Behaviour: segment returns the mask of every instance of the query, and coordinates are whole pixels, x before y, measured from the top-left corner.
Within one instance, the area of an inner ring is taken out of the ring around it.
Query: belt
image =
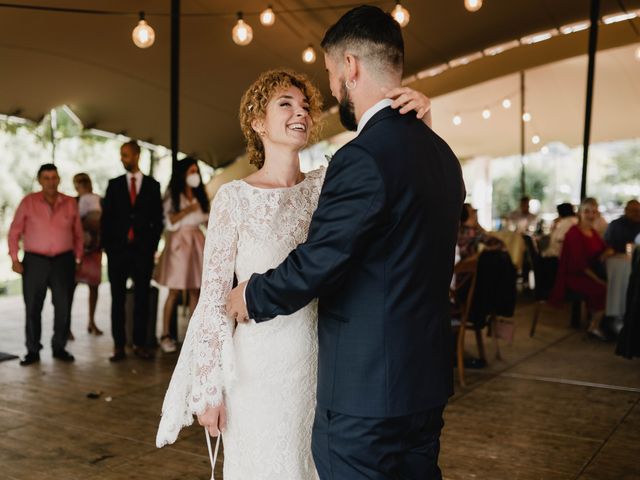
[[[51,256],[40,254],[33,252],[25,252],[25,254],[48,260],[55,260],[65,256],[72,255],[75,253],[71,250],[55,255]]]

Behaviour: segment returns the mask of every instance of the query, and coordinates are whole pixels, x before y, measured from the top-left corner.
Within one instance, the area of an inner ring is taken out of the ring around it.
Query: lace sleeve
[[[224,390],[231,380],[233,373],[233,353],[232,346],[233,322],[227,317],[225,306],[227,297],[232,287],[237,245],[237,231],[233,213],[235,209],[233,193],[229,187],[223,186],[216,196],[212,205],[205,245],[201,292],[198,304],[191,318],[177,364],[164,399],[161,419],[156,440],[158,448],[175,441],[180,430],[193,423],[193,415],[201,414],[209,406],[217,406],[222,403]]]

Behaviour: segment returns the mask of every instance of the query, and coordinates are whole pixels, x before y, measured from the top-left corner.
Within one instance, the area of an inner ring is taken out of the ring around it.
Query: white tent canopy
[[[67,103],[86,125],[159,144],[169,145],[170,34],[169,23],[170,1],[136,0],[88,0],[81,2],[84,9],[114,13],[69,13],[0,6],[0,113],[13,113],[36,121],[54,107]],[[354,3],[343,0],[285,1],[273,2],[277,17],[274,27],[261,27],[256,16],[268,3],[255,0],[182,0],[180,149],[215,165],[225,164],[243,151],[243,142],[237,119],[237,109],[242,93],[262,70],[282,66],[306,72],[321,86],[328,107],[335,103],[330,96],[321,54],[315,64],[307,65],[301,61],[301,52],[310,42],[317,47],[325,30]],[[582,0],[518,0],[490,0],[476,14],[465,11],[462,0],[440,1],[406,0],[402,3],[411,13],[411,21],[405,29],[406,53],[406,74],[410,83],[433,97],[523,69],[586,52],[586,32],[558,36],[540,44],[518,47],[494,57],[488,56],[433,77],[417,79],[415,74],[482,49],[589,18],[589,2]],[[602,27],[601,47],[611,47],[639,41],[629,21]],[[150,49],[140,50],[131,42],[131,32],[138,20],[136,12],[143,11],[156,32],[156,42]],[[254,41],[244,48],[233,44],[230,33],[239,9],[254,29]],[[13,5],[78,8],[78,2],[70,0],[13,0]],[[620,12],[620,1],[602,0],[602,15]],[[328,118],[325,134],[330,136],[340,130],[334,115]],[[640,0],[625,0],[622,4],[627,10],[640,9]],[[396,2],[390,1],[371,2],[390,10]],[[584,83],[577,68],[575,75],[577,92]],[[576,118],[576,129],[580,131],[581,120]],[[597,81],[598,89],[609,87]],[[500,134],[489,142],[500,142]]]

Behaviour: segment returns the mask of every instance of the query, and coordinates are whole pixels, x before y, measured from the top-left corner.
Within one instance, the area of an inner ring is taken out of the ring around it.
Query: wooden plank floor
[[[442,439],[441,465],[446,479],[514,480],[545,479],[640,479],[640,360],[628,361],[613,354],[614,345],[589,340],[581,333],[567,328],[569,313],[545,309],[535,338],[527,336],[533,306],[524,301],[518,306],[516,339],[512,346],[502,346],[503,361],[492,360],[488,368],[468,372],[468,388],[458,389],[445,413],[446,424]],[[102,285],[96,321],[106,334],[98,338],[86,334],[86,289],[80,287],[73,311],[73,331],[77,339],[67,346],[77,359],[72,365],[52,361],[49,345],[52,326],[49,300],[44,313],[42,363],[25,369],[15,360],[0,362],[0,479],[32,480],[47,479],[141,479],[210,479],[210,468],[202,429],[196,426],[185,430],[175,445],[158,450],[154,443],[160,407],[176,356],[158,354],[155,360],[146,362],[131,357],[124,363],[113,365],[107,361],[112,345],[108,330],[109,306],[108,285]],[[24,355],[24,308],[20,297],[0,298],[1,326],[0,351]],[[100,399],[88,399],[87,392],[102,391]],[[467,349],[474,353],[473,336],[468,335]],[[492,342],[487,342],[489,358],[493,359]],[[220,459],[215,478],[222,478]]]

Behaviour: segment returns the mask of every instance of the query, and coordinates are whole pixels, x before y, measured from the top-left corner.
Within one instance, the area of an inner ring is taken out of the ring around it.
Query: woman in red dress
[[[601,339],[606,338],[600,329],[600,325],[605,307],[607,283],[602,274],[604,260],[614,252],[606,245],[594,228],[594,224],[598,217],[598,205],[596,200],[592,198],[586,198],[581,202],[578,213],[579,223],[569,229],[565,237],[560,257],[558,273],[553,291],[550,298],[550,303],[558,305],[563,302],[567,289],[584,295],[587,306],[592,315],[592,320],[587,332]]]

